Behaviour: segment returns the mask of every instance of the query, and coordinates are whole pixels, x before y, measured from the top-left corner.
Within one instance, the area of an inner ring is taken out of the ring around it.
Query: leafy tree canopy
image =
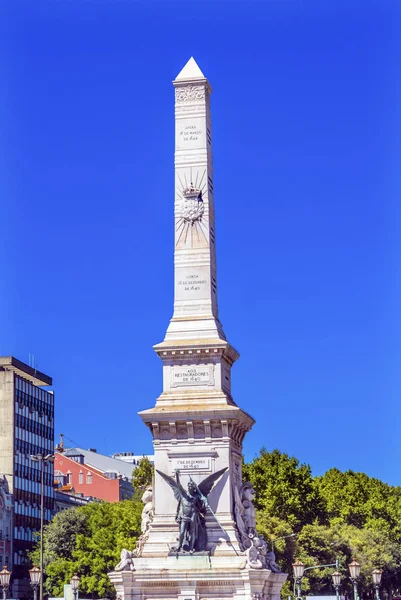
[[[250,463],[243,466],[243,478],[252,482],[256,492],[256,506],[270,517],[276,517],[283,521],[296,533],[305,523],[311,523],[317,518],[323,518],[324,503],[314,483],[309,465],[299,463],[297,459],[277,450],[269,452],[263,447],[259,455]]]
[[[137,466],[133,471],[132,484],[136,491],[142,490],[148,486],[152,485],[154,472],[154,468],[152,464],[148,458],[144,456],[139,462]]]
[[[80,588],[82,594],[92,598],[112,597],[115,591],[107,576],[119,561],[120,553],[123,547],[130,549],[134,547],[137,538],[140,534],[142,503],[136,500],[127,500],[117,503],[92,503],[82,507],[69,509],[59,513],[44,529],[44,564],[46,573],[45,588],[46,593],[51,596],[63,596],[63,585],[69,582],[75,571],[81,577]],[[31,561],[39,563],[39,547],[31,553]]]
[[[399,539],[401,532],[400,516],[401,504],[400,488],[395,488],[365,474],[351,471],[342,472],[334,468],[328,471],[321,477],[315,479],[319,492],[325,502],[328,519],[361,528],[366,526],[372,529],[386,531]]]
[[[355,556],[362,566],[359,588],[361,596],[373,593],[371,572],[376,568],[383,569],[382,594],[390,597],[401,590],[401,488],[388,485],[363,473],[342,472],[334,467],[321,477],[313,477],[309,465],[302,464],[295,458],[276,450],[269,452],[264,447],[254,460],[243,466],[244,479],[251,480],[257,495],[256,502],[258,531],[274,545],[278,561],[286,572],[292,575],[292,564],[298,557],[309,567],[338,562],[343,576],[342,591],[352,598],[352,587],[349,579],[348,565]],[[331,577],[334,567],[308,570],[303,580],[303,590],[308,593],[323,595],[333,594]],[[283,587],[282,598],[293,592],[289,580]],[[296,536],[279,539],[291,534],[296,532]]]

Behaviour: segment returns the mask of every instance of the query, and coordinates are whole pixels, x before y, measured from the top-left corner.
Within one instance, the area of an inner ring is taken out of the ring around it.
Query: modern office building
[[[7,482],[9,491],[13,498],[13,506],[12,559],[9,566],[12,570],[12,593],[14,598],[20,598],[30,594],[28,568],[31,566],[26,555],[27,550],[32,548],[34,541],[34,532],[40,530],[41,474],[41,463],[32,460],[31,455],[52,455],[54,450],[54,397],[53,392],[42,389],[52,385],[52,378],[11,356],[0,357],[0,473]],[[53,463],[48,461],[44,466],[44,519],[45,523],[51,519],[54,510]]]

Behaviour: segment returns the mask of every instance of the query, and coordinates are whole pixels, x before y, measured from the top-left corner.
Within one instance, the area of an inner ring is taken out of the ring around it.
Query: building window
[[[67,473],[67,484],[72,484],[72,474],[69,470]]]
[[[81,470],[79,473],[79,484],[83,484],[83,473]]]
[[[87,474],[86,478],[86,482],[87,484],[91,484],[92,482],[92,475],[90,471]]]

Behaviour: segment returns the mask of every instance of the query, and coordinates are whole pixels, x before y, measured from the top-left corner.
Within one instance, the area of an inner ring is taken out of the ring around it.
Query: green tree
[[[374,568],[379,568],[383,569],[382,589],[387,591],[387,595],[391,597],[394,591],[399,590],[401,571],[400,567],[401,557],[401,551],[400,544],[391,539],[391,535],[386,532],[369,528],[360,528],[350,525],[341,525],[338,529],[339,536],[342,536],[342,540],[346,540],[349,550],[348,555],[350,559],[354,555],[361,565],[361,577],[359,583],[360,589],[365,592],[372,591],[372,579],[371,574]]]
[[[77,535],[86,531],[87,514],[83,511],[77,510],[77,508],[70,508],[56,514],[51,523],[45,527],[44,544],[44,564],[46,565],[53,561],[59,557],[70,559],[75,546]],[[39,547],[37,547],[32,554],[32,561],[39,565],[40,558]]]
[[[326,525],[321,525],[316,521],[312,524],[306,524],[299,533],[296,540],[296,558],[298,558],[308,567],[319,565],[333,564],[338,559],[342,565],[346,561],[345,557],[349,554],[348,548],[345,543],[341,548],[337,548],[338,537],[333,529]],[[333,594],[331,575],[334,570],[332,566],[327,568],[309,569],[307,575],[303,580],[302,586],[304,591],[308,593],[323,595]]]
[[[143,506],[140,502],[127,500],[119,503],[105,503],[88,505],[88,517],[87,526],[89,534],[77,534],[76,545],[73,555],[76,566],[76,570],[81,576],[81,589],[93,597],[102,597],[114,594],[114,589],[108,578],[107,573],[111,571],[119,561],[122,548],[134,549],[136,539],[140,534],[141,513]]]
[[[360,528],[367,527],[371,529],[386,532],[395,540],[401,541],[401,489],[389,485],[375,478],[370,477],[364,473],[350,471],[342,472],[333,467],[322,476],[315,479],[319,492],[325,502],[328,519],[332,523],[342,523]]]
[[[299,557],[307,566],[327,564],[339,561],[344,576],[342,588],[352,598],[352,588],[348,573],[349,563],[354,555],[362,566],[361,577],[358,586],[360,596],[372,597],[372,569],[383,568],[382,590],[390,597],[401,590],[401,488],[391,486],[366,474],[350,471],[342,472],[335,468],[330,469],[324,476],[313,478],[309,465],[300,464],[298,460],[276,450],[269,452],[262,448],[259,456],[243,467],[244,478],[252,482],[256,492],[257,523],[258,531],[269,541],[296,532],[296,537],[274,542],[277,559],[283,570],[290,574],[291,580],[283,586],[282,597],[286,597],[292,590],[292,563]],[[303,580],[303,589],[306,593],[327,595],[333,593],[331,578],[333,568],[309,569]]]
[[[300,531],[304,524],[311,523],[317,518],[321,519],[325,518],[324,503],[314,482],[312,476],[310,466],[305,464],[301,464],[297,459],[277,450],[269,452],[263,447],[259,456],[243,467],[244,478],[252,482],[256,492],[255,504],[258,509],[266,513],[270,518],[275,517],[286,523],[292,532]]]
[[[46,593],[52,596],[59,596],[63,594],[63,587],[76,571],[80,577],[80,590],[87,596],[93,598],[114,596],[115,591],[107,576],[118,562],[122,548],[132,549],[140,532],[141,513],[143,506],[141,502],[133,499],[115,503],[92,503],[82,507],[69,509],[60,513],[44,528],[44,564],[46,573],[45,588]],[[32,562],[38,562],[39,558],[38,546],[31,554]]]
[[[386,588],[390,597],[391,591],[397,589],[398,585],[400,557],[400,545],[392,541],[387,533],[367,528],[359,528],[355,526],[337,523],[329,526],[307,525],[301,531],[297,539],[297,556],[308,566],[332,563],[338,559],[343,576],[342,585],[342,591],[352,598],[352,584],[349,578],[348,565],[354,556],[361,565],[361,574],[358,584],[360,597],[369,594],[370,598],[373,590],[371,573],[376,568],[383,569],[382,591]],[[332,592],[331,575],[333,568],[312,569],[304,579],[304,589],[313,593],[326,595]]]
[[[45,591],[54,595],[62,595],[64,583],[68,583],[74,573],[73,560],[73,552],[75,548],[77,535],[88,533],[87,526],[87,512],[82,509],[73,508],[69,508],[55,515],[53,519],[44,529],[44,555],[43,560],[47,577],[44,584]],[[40,564],[39,542],[29,556],[33,564]]]
[[[132,484],[136,492],[137,491],[142,490],[148,486],[152,485],[154,473],[154,468],[151,462],[147,457],[143,456],[143,458],[139,462],[136,468],[134,469],[132,479]]]

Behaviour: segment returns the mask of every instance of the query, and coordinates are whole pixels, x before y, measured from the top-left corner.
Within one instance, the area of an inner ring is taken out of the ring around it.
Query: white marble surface
[[[245,555],[241,552],[234,512],[234,487],[240,488],[242,481],[242,441],[255,421],[234,403],[231,393],[231,368],[239,355],[227,341],[218,317],[216,267],[210,99],[211,87],[192,57],[174,81],[176,96],[175,115],[176,121],[175,182],[175,287],[174,314],[163,341],[154,347],[163,364],[163,390],[154,407],[140,412],[140,416],[152,433],[156,469],[170,476],[179,468],[182,485],[186,487],[190,476],[198,483],[211,474],[226,468],[209,495],[209,503],[218,520],[209,511],[206,520],[209,555],[168,556],[177,542],[178,528],[176,521],[177,504],[172,489],[156,471],[154,483],[154,516],[140,556],[134,559],[135,572],[114,572],[109,574],[120,600],[164,600],[176,598],[184,600],[279,600],[280,589],[287,575],[274,573],[266,569],[251,569]]]
[[[227,471],[216,484],[210,495],[210,505],[225,529],[225,534],[210,514],[207,519],[208,535],[208,547],[217,555],[234,555],[239,550],[233,515],[233,484],[240,485],[242,442],[244,435],[253,425],[252,418],[236,406],[231,396],[231,368],[238,355],[225,338],[218,320],[214,220],[212,154],[210,115],[210,85],[192,58],[174,81],[176,95],[175,116],[176,121],[175,182],[175,291],[174,314],[164,341],[154,347],[163,363],[163,391],[154,408],[139,412],[152,433],[154,442],[155,469],[172,476],[176,468],[181,465],[183,484],[187,485],[190,474],[197,483],[209,475],[226,467]],[[167,483],[156,473],[154,485],[155,516],[142,556],[165,556],[176,543],[178,529],[175,519],[177,503]],[[182,214],[195,215],[194,222],[183,219]],[[203,210],[197,210],[200,202]],[[191,209],[185,213],[184,206]]]
[[[183,560],[170,557],[154,568],[155,562],[147,561],[139,566],[138,570],[132,572],[110,573],[109,576],[117,591],[117,597],[121,600],[163,600],[178,598],[185,600],[197,600],[201,599],[214,600],[220,599],[247,600],[280,600],[280,590],[287,576],[286,574],[275,574],[268,570],[250,571],[243,568],[240,560],[223,561],[213,560],[208,565],[207,557],[187,557]]]
[[[214,235],[214,202],[210,102],[211,87],[192,57],[174,81],[175,91],[175,198],[174,206],[175,216],[175,275],[174,314],[166,334],[166,341],[186,339],[209,338],[226,339],[218,317],[216,259]]]

